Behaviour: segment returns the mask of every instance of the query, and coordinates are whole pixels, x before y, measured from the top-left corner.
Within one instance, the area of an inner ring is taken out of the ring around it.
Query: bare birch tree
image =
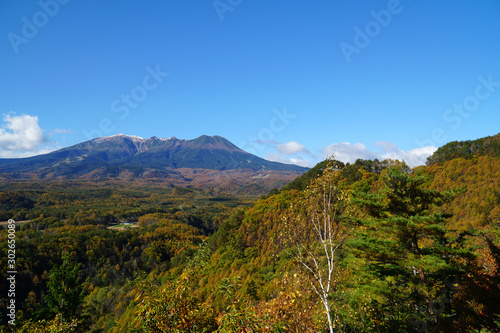
[[[340,172],[331,165],[324,170],[323,175],[311,183],[304,193],[304,197],[299,204],[292,206],[286,222],[288,243],[292,250],[292,255],[307,277],[312,289],[319,298],[324,308],[326,314],[330,332],[334,332],[336,318],[332,318],[332,302],[330,297],[342,273],[337,263],[340,250],[348,234],[348,230],[342,219],[347,212],[348,197],[346,193],[338,188],[337,184],[340,178]]]

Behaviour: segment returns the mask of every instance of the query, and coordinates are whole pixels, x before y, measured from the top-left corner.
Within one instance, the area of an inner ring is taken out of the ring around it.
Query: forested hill
[[[29,183],[24,189],[21,183],[1,186],[0,202],[4,217],[30,221],[16,227],[16,266],[19,282],[16,286],[17,332],[251,332],[450,332],[491,333],[500,331],[500,158],[486,154],[475,158],[460,157],[412,169],[397,161],[359,160],[351,164],[325,160],[281,189],[259,199],[224,196],[211,190],[177,187],[170,189],[136,184],[134,189],[80,187],[81,183],[56,184],[43,190]],[[0,230],[0,247],[8,249],[9,229]],[[0,290],[8,288],[7,272],[0,273]],[[0,331],[12,332],[5,315]],[[138,220],[134,228],[117,223]],[[10,301],[3,293],[0,305]]]
[[[466,159],[479,156],[489,156],[500,157],[500,132],[499,134],[482,138],[476,140],[458,141],[451,142],[441,147],[428,158],[426,164],[428,165],[436,163],[440,164],[453,159],[461,157]]]

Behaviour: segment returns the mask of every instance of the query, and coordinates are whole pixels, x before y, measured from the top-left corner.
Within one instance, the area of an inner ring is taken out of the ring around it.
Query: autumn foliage
[[[234,195],[201,189],[160,188],[150,184],[133,183],[127,188],[114,184],[83,182],[51,182],[41,186],[19,182],[3,184],[0,192],[1,216],[22,221],[16,228],[17,287],[16,291],[18,327],[9,327],[4,316],[1,330],[25,332],[424,332],[494,332],[500,329],[500,159],[496,154],[495,137],[480,143],[454,144],[441,151],[428,166],[413,169],[397,161],[357,161],[353,164],[325,161],[282,189],[260,198]],[[7,249],[7,232],[5,228],[0,233],[0,247]],[[0,289],[6,290],[6,269],[0,271]],[[5,309],[8,299],[1,294],[0,305]],[[473,154],[464,154],[464,146],[475,148]],[[3,254],[0,263],[5,268],[7,258]]]

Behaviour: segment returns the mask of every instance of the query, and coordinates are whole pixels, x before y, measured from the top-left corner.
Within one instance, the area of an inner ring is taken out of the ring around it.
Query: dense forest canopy
[[[436,163],[440,164],[458,158],[463,158],[468,159],[480,156],[500,157],[500,132],[499,134],[475,140],[461,141],[457,141],[451,142],[441,147],[431,156],[427,160],[426,164],[428,165]]]
[[[328,159],[284,187],[259,198],[193,188],[165,188],[139,183],[127,187],[97,182],[6,183],[0,186],[0,220],[15,219],[16,279],[16,326],[10,325],[4,312],[1,331],[32,332],[430,332],[497,332],[500,327],[500,161],[497,137],[445,145],[429,159],[429,165],[413,169],[397,161],[359,160],[351,165]],[[5,222],[0,233],[0,246],[6,250],[9,245],[9,227]],[[9,290],[7,269],[1,271],[0,289]],[[6,309],[10,299],[4,292],[0,297],[1,309]],[[7,251],[0,259],[1,267],[7,267]]]

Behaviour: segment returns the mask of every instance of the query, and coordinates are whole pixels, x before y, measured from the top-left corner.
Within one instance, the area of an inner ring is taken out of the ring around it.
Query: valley
[[[120,172],[89,177],[110,166],[102,164],[92,170],[83,164],[82,171],[71,174],[57,169],[61,162],[52,157],[5,163],[0,184],[0,221],[15,220],[17,332],[47,332],[53,329],[75,332],[293,332],[319,331],[372,332],[417,331],[423,327],[426,332],[497,332],[500,298],[500,159],[497,148],[500,135],[444,145],[428,159],[428,165],[412,168],[399,161],[358,160],[351,164],[327,159],[308,170],[270,170],[261,163],[259,167],[239,169],[179,167],[170,169],[172,177],[138,176],[127,176],[130,165],[123,163]],[[197,149],[201,151],[236,149],[208,136]],[[120,137],[113,151],[106,148],[107,161],[119,151],[122,159],[130,159],[138,153],[123,158],[124,144],[134,139]],[[0,247],[8,248],[8,226],[1,226]],[[7,165],[24,165],[23,172],[8,173]],[[89,149],[82,157],[104,162],[104,155],[93,156]],[[3,270],[0,288],[8,288],[7,273]],[[2,331],[9,331],[11,327],[4,316]],[[6,305],[9,299],[2,294],[0,303]],[[214,159],[202,153],[206,161],[213,163]],[[244,162],[230,159],[235,166]]]

